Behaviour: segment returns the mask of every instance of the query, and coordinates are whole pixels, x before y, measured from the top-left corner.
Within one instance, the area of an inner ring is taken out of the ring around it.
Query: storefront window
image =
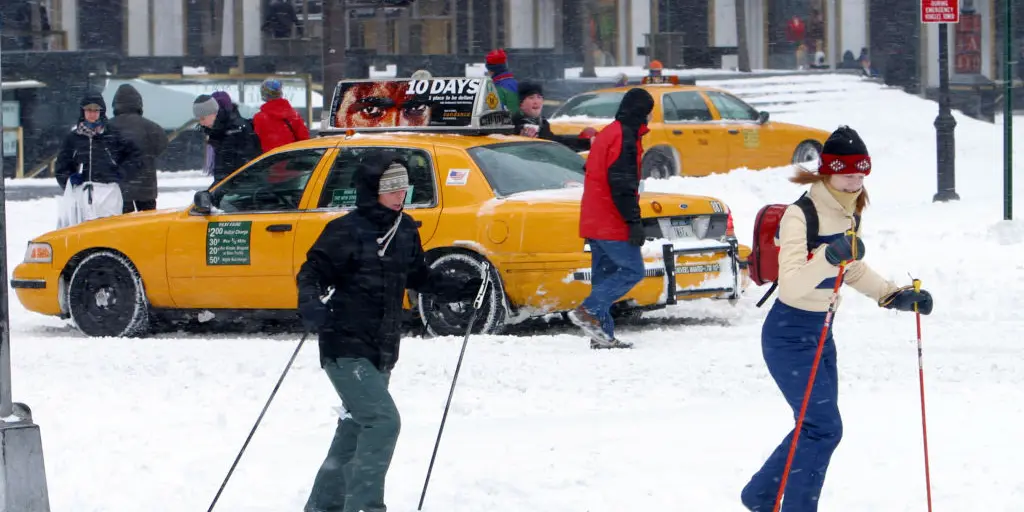
[[[618,0],[597,0],[597,11],[589,22],[591,35],[595,38],[596,47],[594,58],[596,66],[616,66],[621,59],[618,53]]]
[[[769,15],[771,20],[769,34],[769,67],[788,69],[807,69],[827,66],[827,27],[825,19],[826,12],[823,0],[782,0],[771,3]]]
[[[452,30],[454,20],[451,0],[418,0],[415,4],[414,19],[419,20],[414,25],[413,32],[419,32],[419,42],[409,50],[415,53],[432,54],[451,54]]]

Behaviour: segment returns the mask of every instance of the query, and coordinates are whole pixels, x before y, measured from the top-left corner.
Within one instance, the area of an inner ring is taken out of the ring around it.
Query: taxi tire
[[[816,141],[802,141],[795,149],[791,160],[791,164],[798,165],[810,160],[802,157],[803,156],[809,155],[812,150],[816,153],[819,159],[823,148],[822,148],[821,144]]]
[[[491,265],[490,269],[492,285],[488,287],[483,304],[472,329],[472,334],[498,334],[503,330],[505,322],[505,309],[503,291],[498,274]],[[428,333],[432,336],[461,336],[466,334],[466,321],[456,324],[445,322],[445,315],[434,308],[435,303],[430,296],[420,294],[417,303],[419,315]],[[483,268],[483,258],[471,253],[459,251],[444,253],[430,262],[431,270],[456,273],[467,278],[480,276]],[[465,319],[471,314],[472,300],[462,303]],[[439,304],[436,308],[449,308],[447,304]]]
[[[645,179],[651,178],[656,179],[665,179],[682,174],[681,169],[677,161],[676,156],[673,151],[669,148],[662,146],[652,148],[645,152],[641,162],[642,172],[642,177]],[[667,165],[668,169],[664,169]]]
[[[149,327],[149,306],[141,276],[136,268],[126,256],[113,251],[99,251],[87,255],[76,267],[69,280],[67,302],[71,319],[80,331],[89,336],[131,337],[146,333]],[[99,294],[103,285],[112,290],[114,303],[112,307],[91,310],[87,305],[86,296]],[[118,298],[127,298],[127,302],[119,302]]]

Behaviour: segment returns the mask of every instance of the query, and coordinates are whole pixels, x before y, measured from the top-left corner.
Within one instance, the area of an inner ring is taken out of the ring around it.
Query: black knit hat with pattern
[[[871,168],[871,160],[865,144],[856,131],[844,124],[834,131],[824,143],[819,166],[819,173],[824,175],[841,174],[855,174],[859,173],[870,174]]]

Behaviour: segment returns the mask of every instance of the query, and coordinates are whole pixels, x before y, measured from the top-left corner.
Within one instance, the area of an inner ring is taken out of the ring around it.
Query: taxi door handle
[[[730,134],[734,134],[732,135],[739,134],[739,130],[737,129],[729,129],[728,132]]]
[[[414,223],[417,228],[422,227],[423,223],[421,220],[414,220]]]
[[[675,135],[682,135],[683,133],[683,131],[681,130],[674,130],[671,132]]]
[[[286,232],[292,230],[292,224],[273,224],[266,226],[266,230],[270,232]]]

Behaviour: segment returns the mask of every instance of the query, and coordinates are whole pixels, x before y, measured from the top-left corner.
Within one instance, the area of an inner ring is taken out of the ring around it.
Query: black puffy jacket
[[[229,112],[223,109],[219,111],[212,127],[200,127],[208,137],[209,144],[214,148],[214,183],[218,182],[232,173],[262,153],[259,140],[255,133],[251,121],[242,117],[238,110],[237,105],[233,105]]]
[[[357,209],[328,223],[309,251],[297,277],[299,304],[300,309],[311,301],[317,301],[333,286],[334,292],[328,303],[330,312],[327,325],[320,329],[319,340],[321,360],[340,358],[366,358],[382,371],[391,371],[398,359],[402,329],[404,292],[408,288],[423,294],[435,294],[443,301],[463,300],[466,283],[431,270],[426,263],[418,230],[413,219],[407,214],[391,210],[378,203],[378,185],[383,172],[395,158],[393,153],[383,151],[378,163],[361,166],[355,173]],[[390,240],[385,236],[397,222],[397,229]]]
[[[155,200],[158,195],[156,160],[168,147],[168,136],[160,125],[144,117],[142,97],[131,84],[121,84],[113,97],[113,107],[114,117],[109,121],[108,126],[116,129],[123,137],[132,141],[141,151],[142,161],[137,173],[127,175],[121,185],[124,201],[138,201]]]
[[[63,190],[72,175],[81,172],[81,180],[99,183],[121,183],[125,177],[136,174],[142,165],[142,155],[139,147],[124,137],[122,133],[110,125],[106,117],[106,105],[101,95],[93,93],[85,96],[81,101],[80,119],[75,129],[66,135],[55,164],[55,175],[59,185]],[[89,129],[85,124],[84,105],[97,104],[101,106],[100,123],[97,129]]]

